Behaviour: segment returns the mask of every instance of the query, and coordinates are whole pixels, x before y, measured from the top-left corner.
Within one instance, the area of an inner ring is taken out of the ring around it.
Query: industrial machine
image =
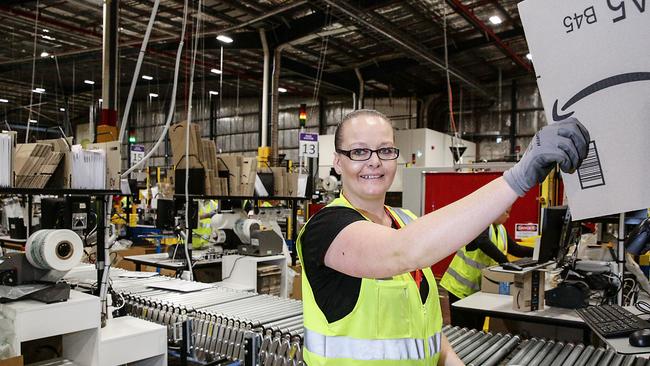
[[[222,246],[225,249],[232,249],[237,248],[240,254],[256,256],[264,256],[282,254],[284,242],[281,233],[275,230],[269,225],[264,225],[261,221],[248,218],[242,209],[237,208],[229,211],[223,211],[213,216],[211,222],[211,227],[212,231],[211,240]]]

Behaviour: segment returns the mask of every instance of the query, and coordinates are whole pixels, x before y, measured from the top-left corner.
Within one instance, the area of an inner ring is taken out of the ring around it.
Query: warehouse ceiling
[[[404,1],[338,0],[201,0],[190,0],[188,24],[180,70],[178,99],[187,99],[193,44],[197,45],[193,98],[210,98],[209,91],[220,91],[223,98],[260,97],[262,88],[263,52],[260,29],[264,30],[271,51],[281,49],[280,86],[288,91],[280,95],[313,99],[348,95],[359,91],[359,78],[363,78],[365,96],[415,96],[420,98],[446,91],[445,37],[452,88],[485,99],[494,97],[486,87],[498,80],[532,75],[532,65],[526,57],[528,51],[515,0],[408,0]],[[102,0],[5,0],[0,3],[0,38],[4,47],[0,48],[0,111],[3,121],[25,125],[30,117],[42,128],[57,127],[67,118],[74,123],[88,121],[91,106],[98,108],[102,90]],[[170,99],[174,75],[174,63],[182,28],[184,0],[161,0],[140,75],[151,76],[150,80],[139,79],[135,99],[163,106]],[[118,90],[121,111],[126,99],[142,41],[152,9],[153,0],[119,0],[119,73]],[[217,35],[226,35],[234,39],[229,45],[216,39]],[[213,73],[212,69],[223,70],[222,74]]]

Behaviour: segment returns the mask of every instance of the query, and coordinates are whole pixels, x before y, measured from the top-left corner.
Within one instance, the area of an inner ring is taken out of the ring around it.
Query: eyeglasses
[[[376,153],[380,160],[396,160],[399,156],[399,149],[395,147],[384,147],[374,150],[367,148],[357,148],[349,150],[336,149],[336,152],[342,154],[346,156],[351,160],[356,161],[365,161],[370,159],[373,153]]]

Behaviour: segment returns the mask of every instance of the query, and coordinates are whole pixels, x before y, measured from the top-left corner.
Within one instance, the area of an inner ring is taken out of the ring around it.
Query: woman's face
[[[396,172],[397,160],[380,160],[377,153],[372,153],[370,159],[365,161],[355,161],[340,153],[334,153],[334,165],[336,172],[342,176],[343,189],[348,199],[359,199],[363,200],[384,199],[386,193],[393,181]],[[359,148],[367,148],[374,150],[384,147],[394,147],[394,138],[392,126],[384,120],[375,116],[360,116],[346,122],[343,126],[341,149],[348,150]]]

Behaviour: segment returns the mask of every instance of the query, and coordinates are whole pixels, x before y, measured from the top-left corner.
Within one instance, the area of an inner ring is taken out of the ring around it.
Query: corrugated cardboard
[[[21,355],[19,356],[13,357],[5,359],[0,360],[0,366],[23,366],[24,364],[23,356]]]
[[[286,176],[287,177],[286,184],[286,192],[288,197],[297,197],[298,189],[298,183],[299,173],[287,173]]]
[[[282,167],[272,167],[271,169],[273,173],[274,179],[274,190],[273,195],[278,197],[282,197],[287,196],[286,187],[285,189],[286,181],[286,168]]]
[[[507,295],[511,295],[511,287],[514,282],[514,274],[512,273],[498,272],[490,270],[495,267],[491,267],[489,268],[484,268],[482,271],[481,288],[481,292],[498,294]]]
[[[650,169],[649,119],[650,111],[650,81],[648,76],[650,53],[650,12],[648,1],[632,0],[601,1],[583,0],[526,0],[518,4],[528,46],[533,59],[538,86],[548,124],[569,116],[575,117],[583,123],[589,131],[592,142],[589,155],[581,167],[573,174],[561,174],[573,220],[626,212],[650,207],[650,185],[647,180]]]
[[[544,309],[545,274],[546,272],[538,271],[528,271],[521,274],[514,274],[514,282],[511,289],[513,300],[513,309],[526,312]],[[539,273],[539,283],[537,287],[533,286],[533,277],[535,273]],[[535,306],[534,298],[536,298],[537,306]]]
[[[65,139],[62,138],[56,139],[37,140],[37,142],[51,145],[53,147],[53,151],[61,152],[63,155],[58,166],[52,174],[52,176],[48,182],[48,186],[54,188],[70,188],[70,183],[71,165],[70,150],[73,141],[73,137],[69,137]]]
[[[254,185],[256,176],[257,168],[257,158],[245,157],[242,159],[242,163],[240,179],[240,195],[247,196],[253,196],[254,192]]]
[[[106,151],[106,166],[107,170],[106,175],[106,189],[116,190],[120,190],[121,161],[121,144],[117,141],[113,141],[109,142],[89,144],[88,145],[87,149],[100,149]]]
[[[186,147],[185,143],[186,139],[186,122],[181,122],[170,127],[169,134],[172,150],[174,167],[185,169],[185,161],[184,157],[186,152]],[[200,134],[200,126],[196,124],[192,123],[190,127],[189,146],[189,150],[188,168],[204,168],[203,149]]]
[[[241,169],[242,161],[243,157],[238,155],[219,155],[218,161],[219,177],[228,179],[228,188],[226,194],[231,195],[240,195]]]

